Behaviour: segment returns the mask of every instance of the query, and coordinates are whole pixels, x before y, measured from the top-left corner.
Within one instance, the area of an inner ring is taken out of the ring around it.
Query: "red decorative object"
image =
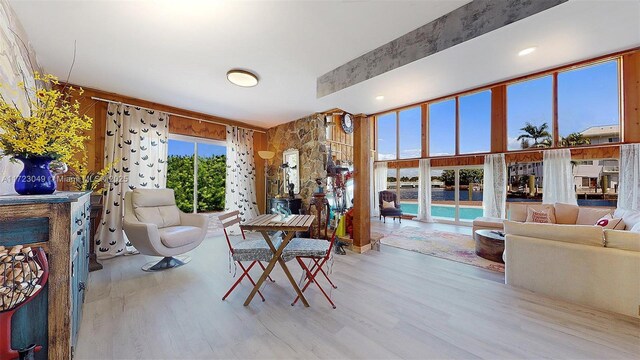
[[[11,321],[12,317],[16,311],[37,296],[44,287],[48,279],[49,272],[47,259],[43,249],[39,248],[31,250],[27,248],[23,249],[19,247],[20,252],[13,254],[9,253],[3,257],[0,257],[3,261],[9,258],[9,260],[0,262],[0,278],[4,279],[0,284],[0,289],[7,294],[0,294],[5,299],[0,311],[0,359],[17,359],[19,355],[18,351],[11,349]],[[14,269],[21,269],[19,276],[15,274]],[[43,346],[37,346],[35,351],[40,351]],[[41,271],[40,276],[37,274]]]

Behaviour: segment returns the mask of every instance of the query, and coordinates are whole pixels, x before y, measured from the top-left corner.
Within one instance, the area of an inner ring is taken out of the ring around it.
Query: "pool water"
[[[455,207],[451,206],[437,205],[431,205],[431,215],[435,217],[453,219],[455,219]],[[460,207],[460,220],[474,220],[475,218],[483,216],[483,209],[476,207]],[[418,203],[402,203],[400,204],[402,211],[406,214],[418,214]]]

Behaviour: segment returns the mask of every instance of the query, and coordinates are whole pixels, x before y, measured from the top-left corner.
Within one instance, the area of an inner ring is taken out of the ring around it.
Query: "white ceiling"
[[[338,107],[354,113],[372,113],[398,106],[432,98],[550,67],[640,45],[640,1],[571,1],[493,32],[320,99],[316,98],[316,78],[338,66],[465,4],[467,0],[437,1],[368,2],[362,1],[281,1],[277,2],[199,1],[132,1],[128,2],[104,1],[10,1],[29,37],[45,70],[64,78],[69,69],[73,53],[73,41],[77,41],[77,59],[70,81],[77,84],[268,127],[293,120],[317,111]],[[253,88],[239,88],[228,83],[224,74],[234,66],[249,69],[260,75],[261,83]],[[533,45],[539,48],[534,54],[521,58],[516,55],[520,49]],[[375,95],[385,95],[384,101],[375,101]]]

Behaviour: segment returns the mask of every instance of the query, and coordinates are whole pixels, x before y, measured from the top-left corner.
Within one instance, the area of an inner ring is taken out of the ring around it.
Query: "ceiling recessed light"
[[[383,95],[379,95],[375,97],[375,99],[381,101],[379,100],[384,100],[384,96]]]
[[[532,53],[536,50],[536,47],[531,47],[521,50],[518,54],[518,56],[524,56],[528,55]]]
[[[259,81],[257,75],[245,70],[237,69],[233,69],[227,72],[227,79],[232,83],[238,86],[245,87],[252,87],[257,85]]]

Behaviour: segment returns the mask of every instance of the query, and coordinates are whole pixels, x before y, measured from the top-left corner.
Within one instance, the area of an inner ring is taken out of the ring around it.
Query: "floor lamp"
[[[268,175],[268,161],[274,157],[275,156],[275,152],[271,151],[258,151],[258,154],[260,158],[264,160],[264,191],[265,215],[268,211],[267,197],[268,195],[268,188],[267,190],[268,183],[267,179]]]

